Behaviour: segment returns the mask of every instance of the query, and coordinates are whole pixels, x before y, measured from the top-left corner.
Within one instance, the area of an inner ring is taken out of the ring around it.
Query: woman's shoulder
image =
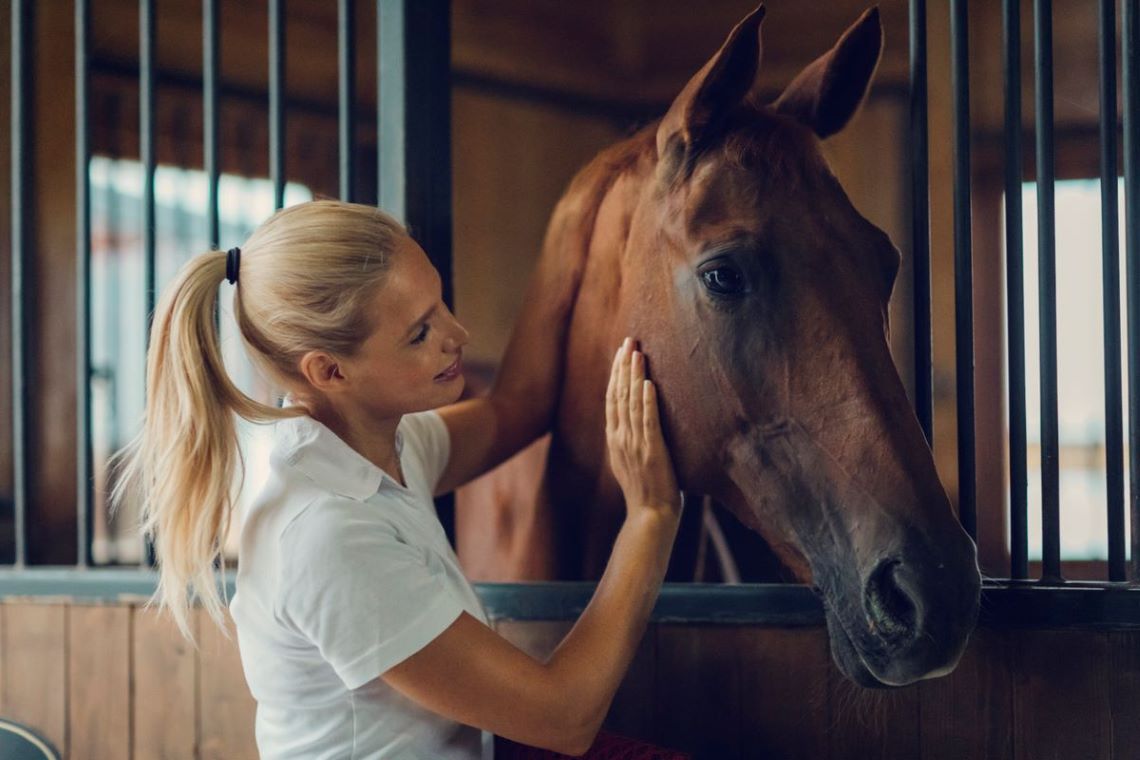
[[[331,541],[343,541],[378,535],[400,537],[402,532],[388,510],[381,508],[374,502],[364,502],[326,491],[317,493],[281,527],[280,542],[296,547],[315,544],[326,545]]]
[[[439,412],[433,409],[404,415],[398,429],[402,446],[410,452],[410,456],[401,450],[401,460],[412,462],[422,468],[420,472],[413,474],[423,481],[423,486],[430,495],[449,460],[451,444],[449,431]]]

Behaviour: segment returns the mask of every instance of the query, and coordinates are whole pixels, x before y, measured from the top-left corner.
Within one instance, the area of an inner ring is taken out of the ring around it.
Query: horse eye
[[[713,295],[730,296],[742,294],[746,289],[746,282],[741,272],[733,266],[722,265],[705,270],[700,274],[704,285]]]

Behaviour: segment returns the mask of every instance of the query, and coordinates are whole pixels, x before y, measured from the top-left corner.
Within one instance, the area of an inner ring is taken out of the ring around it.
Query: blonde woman
[[[589,749],[637,646],[666,569],[681,510],[674,473],[659,430],[654,384],[645,378],[645,361],[628,338],[615,354],[606,402],[609,459],[627,500],[626,520],[593,600],[548,662],[535,661],[493,631],[442,530],[431,500],[496,466],[550,428],[567,319],[580,276],[574,262],[541,259],[491,395],[455,404],[463,387],[461,356],[468,335],[441,300],[440,278],[424,253],[397,222],[374,207],[319,200],[278,211],[239,249],[203,253],[184,266],[158,303],[147,359],[147,410],[144,428],[124,453],[116,504],[130,488],[140,490],[145,530],[155,541],[159,571],[158,598],[189,639],[188,614],[196,597],[219,623],[223,608],[214,571],[232,514],[230,485],[239,465],[234,415],[275,426],[270,479],[244,515],[236,587],[231,605],[245,677],[257,702],[256,737],[262,758],[479,758],[481,729],[526,745],[577,755]],[[214,315],[219,284],[227,280],[235,286],[234,312],[249,356],[287,394],[281,409],[246,398],[225,374]]]

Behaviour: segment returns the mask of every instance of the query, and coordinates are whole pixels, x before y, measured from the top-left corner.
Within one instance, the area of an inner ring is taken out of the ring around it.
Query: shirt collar
[[[360,501],[367,499],[378,491],[386,482],[398,488],[404,488],[393,477],[363,456],[322,423],[308,415],[276,421],[274,454],[299,470],[319,485],[335,493]],[[398,426],[395,439],[397,458],[401,456],[403,448],[403,435]],[[291,398],[286,395],[284,407],[292,406]]]

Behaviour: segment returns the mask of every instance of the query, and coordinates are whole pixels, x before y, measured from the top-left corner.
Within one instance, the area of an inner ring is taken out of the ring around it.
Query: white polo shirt
[[[445,630],[465,610],[486,624],[486,614],[460,567],[435,511],[432,492],[449,458],[449,432],[437,411],[404,415],[398,427],[396,446],[407,488],[365,458],[321,423],[307,416],[275,423],[268,484],[249,507],[242,529],[236,591],[231,603],[245,678],[257,702],[256,739],[262,759],[340,760],[374,758],[469,760],[481,757],[484,739],[480,731],[427,711],[386,685],[378,676],[416,652]]]

